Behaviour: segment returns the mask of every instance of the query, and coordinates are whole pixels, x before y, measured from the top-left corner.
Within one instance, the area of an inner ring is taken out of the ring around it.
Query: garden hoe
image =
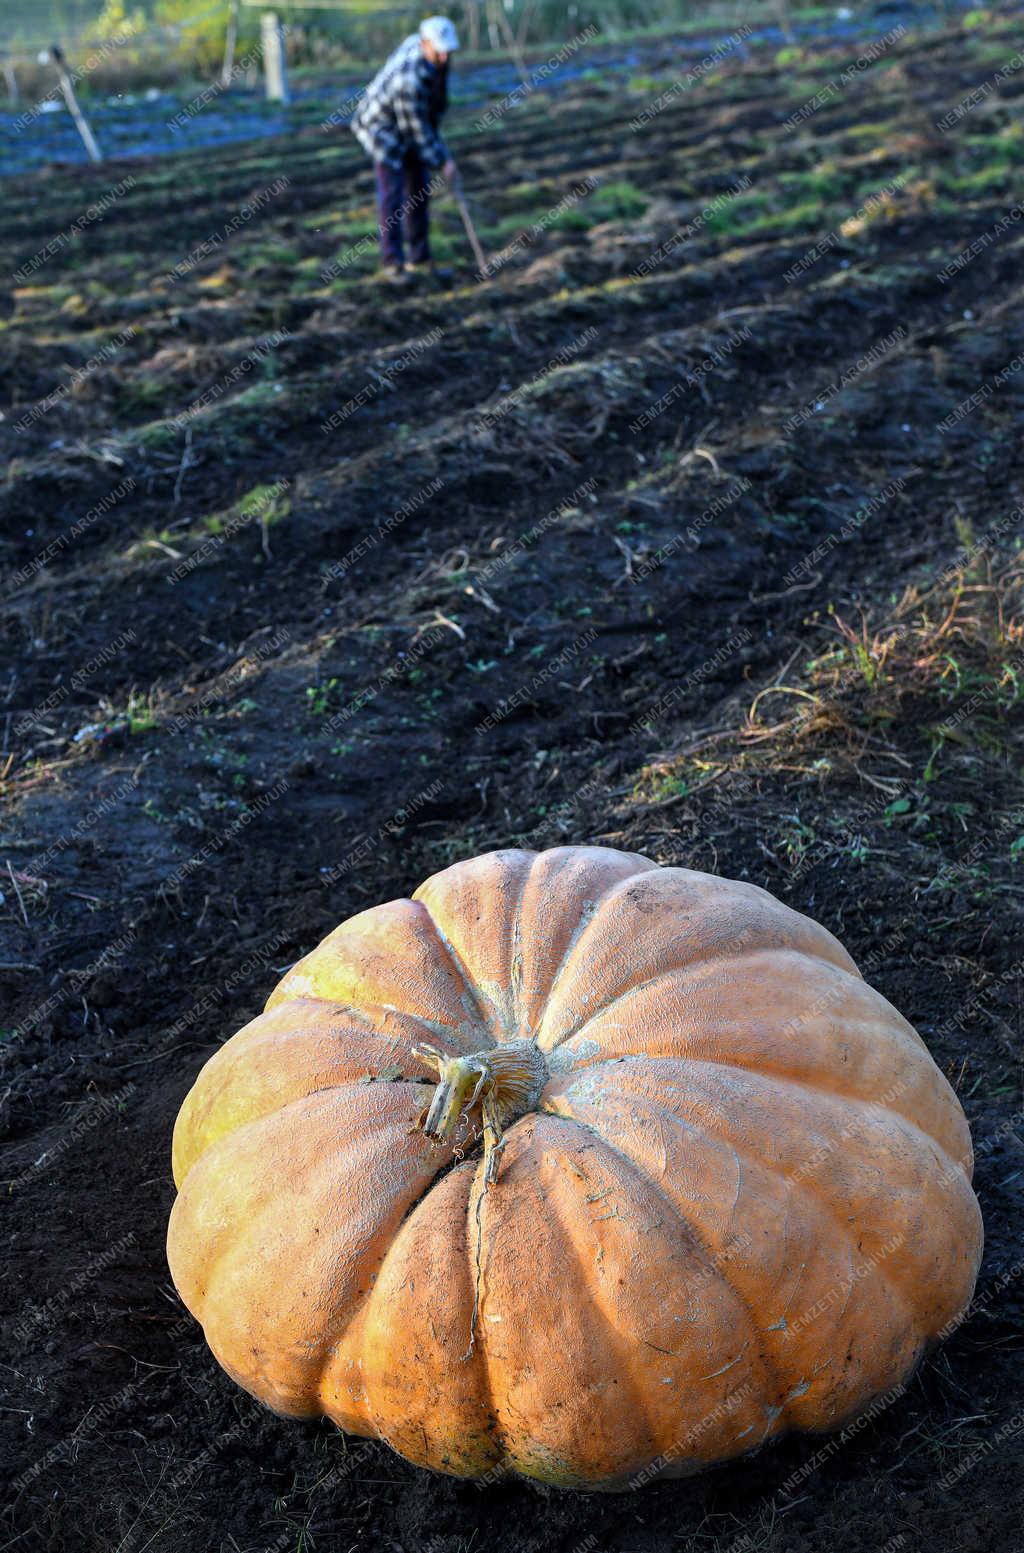
[[[479,271],[486,272],[487,266],[487,261],[474,226],[465,197],[460,178],[456,176],[451,186],[467,236],[472,247]]]

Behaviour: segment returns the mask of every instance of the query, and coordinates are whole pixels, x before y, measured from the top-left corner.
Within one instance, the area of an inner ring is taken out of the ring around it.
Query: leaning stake
[[[60,87],[70,113],[75,123],[90,159],[95,163],[103,161],[96,140],[78,102],[62,49],[55,42],[51,47],[49,53],[57,73]]]

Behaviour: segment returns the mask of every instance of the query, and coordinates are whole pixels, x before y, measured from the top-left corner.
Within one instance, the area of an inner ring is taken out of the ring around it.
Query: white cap
[[[443,16],[432,16],[421,22],[419,30],[420,36],[427,41],[439,52],[447,54],[456,50],[460,47],[457,31],[451,20]]]

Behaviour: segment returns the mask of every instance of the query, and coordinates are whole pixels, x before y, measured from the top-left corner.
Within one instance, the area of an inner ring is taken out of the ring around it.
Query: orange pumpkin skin
[[[790,1429],[832,1430],[907,1378],[923,1352],[969,1303],[983,1246],[968,1126],[956,1097],[912,1027],[866,983],[833,935],[756,887],[593,846],[497,852],[449,867],[407,899],[375,907],[345,922],[285,975],[260,1015],[212,1056],[183,1104],[174,1132],[175,1201],[167,1245],[173,1280],[226,1372],[275,1411],[296,1416],[327,1415],[348,1432],[383,1439],[413,1463],[467,1478],[508,1471],[564,1486],[617,1489],[735,1457]],[[437,1143],[420,1126],[439,1075],[415,1048],[427,1044],[455,1057],[507,1048],[543,1065],[526,1113],[509,1116],[489,1184],[473,1136],[480,1102],[451,1138]]]

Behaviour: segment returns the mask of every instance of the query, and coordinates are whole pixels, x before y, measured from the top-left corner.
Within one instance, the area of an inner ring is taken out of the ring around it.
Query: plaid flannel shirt
[[[448,158],[448,151],[437,130],[437,124],[446,103],[445,72],[427,60],[422,51],[419,34],[412,34],[395,50],[368,86],[351,122],[352,131],[373,159],[399,169],[408,150],[415,149],[427,168],[440,168]]]

